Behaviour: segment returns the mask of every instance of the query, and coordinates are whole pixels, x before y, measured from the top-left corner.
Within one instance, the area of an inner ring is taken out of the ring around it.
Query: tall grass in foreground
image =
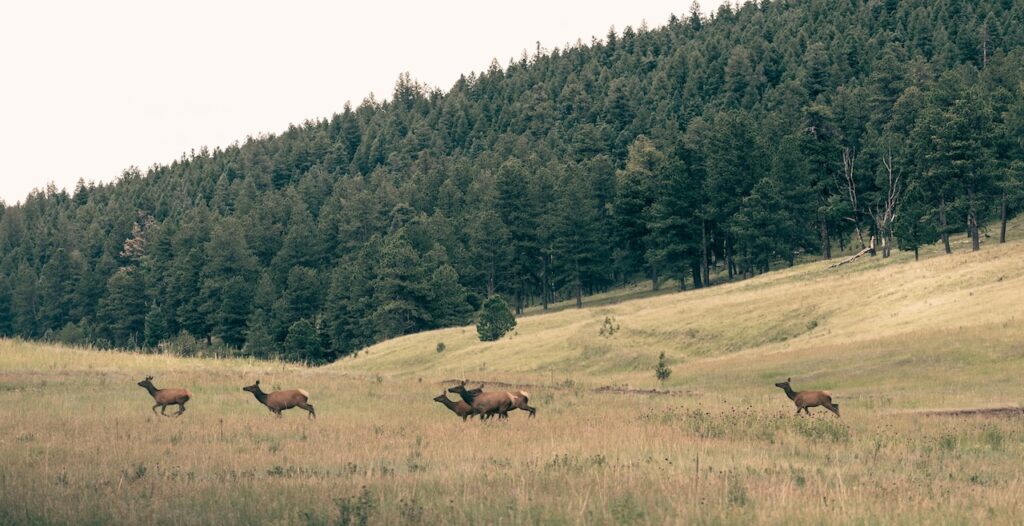
[[[0,523],[85,524],[95,523],[416,524],[547,524],[780,523],[1013,523],[1024,511],[1019,497],[1024,488],[1018,461],[1024,453],[1024,429],[1012,419],[927,417],[870,408],[862,401],[845,401],[842,421],[822,411],[811,418],[792,416],[792,403],[767,382],[753,394],[735,394],[727,390],[672,396],[599,393],[580,389],[532,388],[538,418],[530,420],[517,411],[507,422],[463,422],[431,399],[441,388],[436,381],[354,376],[331,370],[234,361],[207,361],[68,350],[0,341],[0,508]],[[320,419],[311,422],[294,410],[278,420],[240,388],[257,376],[274,388],[302,387],[310,391]],[[178,419],[154,417],[146,391],[134,385],[143,373],[154,374],[156,384],[188,387],[195,395],[186,414]]]

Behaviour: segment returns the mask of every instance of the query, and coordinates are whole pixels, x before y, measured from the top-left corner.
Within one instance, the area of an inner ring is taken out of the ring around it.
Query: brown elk
[[[164,416],[172,416],[164,414],[168,405],[178,405],[179,409],[173,416],[180,416],[185,410],[185,404],[192,397],[192,393],[186,389],[174,388],[157,389],[152,382],[154,376],[148,376],[142,381],[138,382],[138,385],[146,389],[156,402],[152,409],[156,415],[156,408],[161,407],[160,414]]]
[[[292,408],[296,406],[308,411],[308,418],[316,418],[314,407],[308,403],[309,393],[302,389],[287,390],[268,393],[263,392],[260,386],[260,382],[258,379],[253,385],[241,388],[245,391],[251,392],[259,402],[263,404],[273,413],[280,417],[282,411]]]
[[[832,394],[827,391],[806,391],[794,392],[790,385],[791,378],[787,378],[785,382],[776,383],[775,386],[783,389],[787,396],[793,401],[797,408],[796,414],[799,415],[802,409],[808,416],[810,414],[808,408],[813,407],[821,406],[829,410],[839,417],[839,403],[832,403]]]
[[[453,401],[449,399],[446,392],[444,391],[432,400],[441,403],[465,421],[467,418],[471,417],[475,414],[473,408],[463,400],[459,400]]]
[[[488,418],[496,414],[501,418],[507,418],[507,412],[512,410],[519,409],[529,412],[531,417],[535,416],[536,409],[528,405],[529,394],[522,390],[511,392],[495,392],[483,393],[483,383],[477,388],[470,390],[465,387],[466,382],[462,380],[460,384],[448,389],[448,392],[456,393],[484,419]]]

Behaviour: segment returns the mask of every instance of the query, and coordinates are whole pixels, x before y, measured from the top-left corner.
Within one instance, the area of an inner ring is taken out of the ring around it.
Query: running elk
[[[173,416],[180,416],[185,410],[185,403],[192,397],[192,393],[186,389],[174,388],[158,389],[152,384],[153,376],[148,376],[142,381],[138,382],[138,385],[146,389],[156,402],[152,407],[152,411],[156,414],[156,408],[161,407],[160,415],[167,416],[165,412],[167,405],[178,405],[179,409]]]
[[[515,409],[519,409],[529,412],[531,417],[535,416],[536,409],[528,405],[529,394],[525,391],[521,390],[513,392],[494,392],[482,393],[483,385],[471,390],[465,388],[466,381],[462,381],[460,384],[448,389],[448,392],[459,394],[465,402],[473,408],[476,414],[480,414],[482,418],[488,418],[496,414],[501,418],[507,418],[507,412]]]
[[[794,392],[790,385],[791,378],[787,378],[785,382],[776,383],[775,386],[783,389],[787,396],[793,401],[797,408],[796,414],[799,415],[802,409],[808,416],[810,414],[808,408],[813,407],[821,406],[829,410],[839,417],[839,403],[832,403],[832,394],[827,391],[806,391]]]
[[[302,389],[287,390],[268,393],[263,392],[260,386],[260,382],[258,379],[254,385],[243,387],[241,390],[251,392],[259,402],[263,404],[273,413],[280,417],[282,411],[298,406],[308,412],[308,418],[316,418],[314,407],[308,403],[309,393]]]
[[[465,421],[468,418],[474,415],[474,411],[472,407],[464,401],[462,400],[453,401],[449,399],[446,392],[444,391],[432,400],[441,403]]]

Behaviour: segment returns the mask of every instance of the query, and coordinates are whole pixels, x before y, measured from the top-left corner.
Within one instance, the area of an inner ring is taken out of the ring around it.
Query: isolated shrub
[[[342,526],[366,526],[377,507],[378,503],[374,495],[364,486],[360,494],[342,498],[336,498],[335,502],[339,515],[337,523]]]
[[[515,327],[517,323],[508,304],[501,296],[495,295],[485,301],[482,307],[477,324],[477,330],[481,341],[496,341]]]
[[[204,348],[204,343],[195,337],[187,331],[183,330],[176,336],[163,342],[160,346],[161,352],[174,355],[187,357],[196,355]]]
[[[59,331],[54,334],[54,339],[59,342],[69,345],[85,345],[87,342],[87,335],[82,327],[78,324],[71,322],[69,322]]]
[[[672,372],[671,368],[667,367],[665,352],[660,352],[659,359],[655,371],[657,379],[663,382],[671,376]]]
[[[613,336],[620,329],[620,325],[617,323],[616,319],[612,316],[606,316],[602,325],[599,331],[599,336],[609,337]]]
[[[436,351],[437,353],[441,353],[445,351],[446,350],[446,346],[444,342],[438,342],[436,346]]]

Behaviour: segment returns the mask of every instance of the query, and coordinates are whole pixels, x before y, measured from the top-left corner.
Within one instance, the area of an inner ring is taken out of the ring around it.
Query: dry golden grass
[[[1024,347],[1020,299],[1024,286],[1024,242],[1015,241],[974,254],[930,257],[917,264],[901,253],[889,261],[865,260],[836,270],[816,262],[712,289],[522,318],[517,334],[493,344],[479,343],[472,327],[443,330],[385,342],[353,358],[322,368],[244,360],[195,359],[74,349],[0,340],[0,524],[340,524],[734,524],[791,522],[805,524],[906,524],[1017,523],[1024,512],[1021,459],[1024,449],[1021,415],[956,417],[924,415],[920,409],[1020,406]],[[457,376],[529,384],[537,419],[515,411],[508,421],[464,422],[430,399],[441,391],[441,380]],[[268,388],[307,388],[320,419],[307,422],[304,411],[292,410],[279,420],[240,388],[260,377]],[[796,388],[830,388],[843,411],[841,420],[818,408],[812,418],[792,416],[795,408],[772,383],[791,375]],[[149,373],[158,387],[186,387],[195,394],[181,418],[154,417],[149,396],[135,383]],[[593,387],[625,384],[674,390],[670,395],[598,392]],[[653,367],[661,350],[671,356],[674,373],[664,387],[654,379]],[[600,323],[611,314],[623,328],[609,339],[598,335]]]

